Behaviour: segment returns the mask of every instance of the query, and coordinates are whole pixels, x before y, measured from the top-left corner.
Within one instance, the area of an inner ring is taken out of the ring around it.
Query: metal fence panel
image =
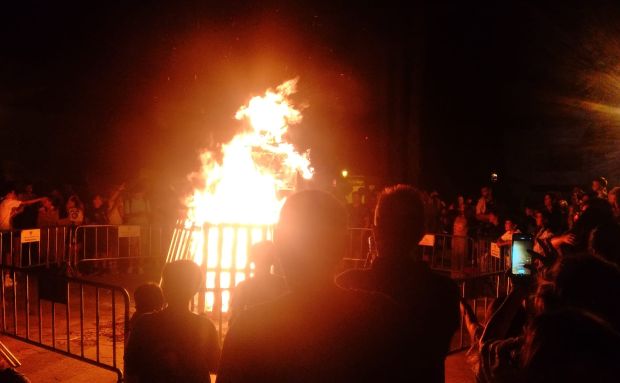
[[[94,365],[115,372],[120,383],[123,376],[121,365],[125,337],[129,323],[129,294],[121,287],[80,279],[50,274],[51,270],[42,270],[20,268],[1,265],[0,291],[1,308],[0,326],[3,333],[20,340]]]

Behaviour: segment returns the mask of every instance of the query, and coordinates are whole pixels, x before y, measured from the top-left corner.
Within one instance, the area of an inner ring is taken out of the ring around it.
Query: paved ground
[[[116,383],[116,374],[74,359],[62,356],[25,343],[6,336],[0,336],[0,340],[21,360],[22,366],[18,370],[30,378],[33,383],[65,382],[70,383]],[[446,362],[446,383],[467,383],[474,382],[473,374],[466,364],[464,352],[449,356]]]
[[[36,347],[7,336],[0,335],[0,340],[23,362],[19,370],[31,379],[33,383],[61,382],[78,383],[109,383],[116,382],[117,378],[115,373],[91,365],[87,363]],[[124,286],[131,295],[139,284],[149,281],[157,282],[159,278],[157,270],[147,270],[146,274],[138,275],[116,274],[101,276],[89,276],[89,278],[103,282]],[[446,383],[457,383],[474,382],[474,377],[466,363],[466,358],[464,352],[449,356],[446,362]],[[111,329],[101,328],[100,333],[105,342],[101,344],[104,349],[109,348],[107,336]],[[74,344],[76,336],[72,336],[71,342],[74,353],[78,348],[79,344]],[[87,344],[86,354],[90,355],[94,352],[92,344]],[[35,325],[31,337],[36,338],[36,321],[34,317],[30,321]],[[122,348],[117,356],[122,364]],[[72,314],[72,323],[80,316]],[[77,334],[79,330],[75,328],[71,330],[73,335]],[[62,335],[62,329],[56,333]],[[59,321],[60,328],[63,322]],[[61,343],[60,348],[65,348]]]

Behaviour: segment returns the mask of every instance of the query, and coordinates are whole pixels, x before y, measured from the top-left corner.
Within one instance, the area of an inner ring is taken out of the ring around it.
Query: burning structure
[[[301,111],[292,105],[290,97],[296,90],[297,78],[282,83],[274,90],[267,90],[264,95],[254,97],[237,111],[235,118],[243,123],[244,129],[229,142],[222,145],[219,152],[206,151],[201,154],[201,170],[188,176],[195,186],[193,193],[185,202],[188,209],[186,217],[178,221],[167,256],[167,262],[182,259],[191,259],[201,266],[205,277],[203,287],[193,301],[194,310],[211,312],[218,318],[221,329],[223,313],[228,311],[231,292],[236,284],[252,275],[252,267],[248,259],[249,248],[253,243],[272,238],[272,226],[277,222],[280,209],[286,196],[303,179],[311,179],[313,172],[307,153],[299,153],[286,139],[288,129],[302,120]]]

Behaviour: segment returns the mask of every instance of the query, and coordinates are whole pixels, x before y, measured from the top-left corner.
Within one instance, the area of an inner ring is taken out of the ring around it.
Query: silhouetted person
[[[419,192],[411,186],[397,185],[386,189],[381,193],[376,210],[374,233],[378,254],[370,269],[362,270],[350,270],[340,275],[336,280],[339,285],[346,288],[382,292],[407,308],[408,326],[412,331],[408,347],[402,352],[408,352],[412,379],[423,382],[444,382],[444,360],[449,349],[451,339],[459,324],[459,293],[456,284],[448,278],[434,273],[420,257],[417,245],[424,233],[423,205]]]
[[[218,335],[214,325],[208,318],[194,314],[189,309],[189,302],[198,290],[201,280],[200,268],[194,262],[183,260],[166,265],[162,273],[161,285],[167,307],[161,311],[143,315],[137,322],[130,336],[125,354],[125,370],[128,383],[137,382],[143,383],[172,382],[210,382],[210,372],[216,371],[220,354]]]
[[[163,293],[159,285],[152,283],[148,283],[138,286],[134,292],[134,299],[135,311],[130,320],[129,327],[131,332],[134,328],[137,321],[145,314],[160,311],[164,305],[164,300]]]
[[[250,259],[254,264],[254,276],[237,284],[234,290],[231,301],[231,315],[229,323],[232,324],[242,311],[253,306],[270,301],[284,294],[286,290],[286,283],[282,277],[271,273],[271,269],[275,261],[275,247],[271,241],[263,241],[254,245],[250,250]]]
[[[523,376],[515,380],[532,383],[555,382],[617,382],[620,374],[620,334],[602,319],[586,311],[575,309],[564,309],[543,314],[535,319],[525,335],[525,342],[521,355],[521,361]]]
[[[347,218],[344,208],[329,194],[318,191],[303,191],[289,197],[283,207],[274,236],[276,249],[290,292],[275,300],[243,311],[230,329],[224,343],[218,383],[241,382],[368,382],[396,381],[395,377],[404,375],[398,357],[402,352],[403,347],[395,331],[398,327],[398,305],[381,295],[339,289],[334,282],[334,273],[345,251]]]

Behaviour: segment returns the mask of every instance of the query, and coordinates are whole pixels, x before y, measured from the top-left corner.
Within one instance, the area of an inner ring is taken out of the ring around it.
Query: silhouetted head
[[[294,291],[321,288],[327,286],[333,286],[333,278],[336,267],[342,258],[346,247],[347,221],[346,210],[333,196],[325,192],[313,190],[299,192],[288,197],[281,211],[279,220],[274,233],[274,242],[278,256],[290,289]]]
[[[96,209],[100,208],[103,204],[104,203],[102,198],[101,195],[98,194],[94,196],[93,199],[92,204],[93,202],[93,207]]]
[[[250,250],[249,256],[250,260],[254,263],[255,267],[255,272],[258,274],[269,274],[271,270],[272,265],[274,265],[275,259],[275,247],[272,241],[262,241],[253,245]]]
[[[42,205],[46,210],[50,210],[54,209],[54,205],[52,199],[48,197],[47,197],[42,201]]]
[[[601,257],[602,258],[617,265],[620,265],[620,226],[614,221],[610,221],[596,227],[590,234],[589,249],[590,254]]]
[[[180,260],[167,264],[162,271],[161,287],[168,306],[181,307],[187,308],[190,300],[198,290],[202,279],[199,266],[194,262],[187,260]]]
[[[507,218],[504,223],[504,225],[505,231],[510,232],[512,232],[516,230],[517,228],[517,226],[511,218]]]
[[[606,189],[607,187],[608,182],[606,178],[601,176],[594,179],[591,186],[592,191],[598,193],[598,192]]]
[[[408,256],[414,250],[424,234],[424,208],[421,196],[418,190],[408,185],[399,184],[387,188],[380,194],[375,215],[375,238],[379,256]]]
[[[616,382],[620,373],[620,335],[604,320],[588,312],[577,309],[565,309],[546,313],[536,318],[526,333],[525,341],[521,354],[521,360],[525,375],[522,381],[531,382]]]
[[[137,287],[134,293],[134,299],[136,311],[141,313],[157,311],[162,309],[164,303],[164,299],[163,295],[162,290],[159,285],[152,283],[147,283]]]
[[[548,223],[548,222],[546,215],[542,212],[540,211],[536,211],[534,214],[535,219],[537,228],[538,227],[546,227]]]
[[[492,197],[492,189],[488,186],[483,186],[481,189],[481,195],[482,197],[487,199],[491,197]]]
[[[544,303],[544,310],[548,311],[568,307],[574,307],[586,310],[595,314],[610,322],[613,326],[620,329],[620,307],[616,300],[620,293],[620,269],[609,262],[590,256],[578,256],[564,257],[550,270],[549,274],[552,280],[552,293],[546,295]]]

